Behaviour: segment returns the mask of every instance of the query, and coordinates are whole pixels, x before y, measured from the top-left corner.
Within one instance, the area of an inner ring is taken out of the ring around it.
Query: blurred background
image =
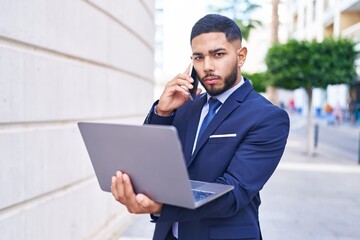
[[[359,138],[360,68],[358,55],[360,35],[360,1],[356,0],[175,0],[92,0],[60,1],[44,0],[22,1],[0,0],[0,240],[43,239],[151,239],[153,226],[147,216],[137,216],[130,214],[107,193],[101,192],[76,123],[86,121],[141,124],[152,104],[160,95],[165,83],[178,73],[184,71],[190,62],[190,32],[194,23],[207,13],[221,13],[235,20],[244,34],[243,45],[248,48],[247,61],[242,70],[244,75],[250,78],[255,89],[275,104],[287,110],[291,118],[291,131],[287,148],[278,170],[264,189],[260,220],[264,233],[264,239],[338,239],[351,240],[360,239],[360,143]]]

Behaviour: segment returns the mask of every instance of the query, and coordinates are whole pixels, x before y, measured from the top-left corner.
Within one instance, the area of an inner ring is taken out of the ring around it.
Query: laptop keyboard
[[[215,194],[212,192],[208,192],[196,190],[193,189],[192,192],[193,196],[195,200],[195,201],[199,201],[203,199],[208,197],[209,196]]]

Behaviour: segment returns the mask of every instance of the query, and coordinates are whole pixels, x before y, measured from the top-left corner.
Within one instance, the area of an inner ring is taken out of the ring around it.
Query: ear
[[[247,52],[247,48],[245,47],[243,47],[237,50],[237,55],[238,67],[242,67],[244,64],[246,60]]]

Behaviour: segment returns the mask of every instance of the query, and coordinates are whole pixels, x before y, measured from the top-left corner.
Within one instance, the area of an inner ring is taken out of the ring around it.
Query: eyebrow
[[[207,51],[210,53],[208,54],[212,54],[220,51],[224,51],[227,49],[223,48],[218,48],[216,49]]]
[[[213,54],[220,51],[224,51],[227,49],[223,48],[216,48],[218,49],[209,50],[208,52],[209,54]],[[204,55],[200,52],[195,52],[194,51],[193,56],[195,56]]]

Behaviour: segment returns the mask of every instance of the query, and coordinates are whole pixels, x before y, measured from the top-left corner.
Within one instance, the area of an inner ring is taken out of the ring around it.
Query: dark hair
[[[193,38],[194,38],[204,33],[219,32],[225,33],[225,34],[227,41],[232,42],[230,41],[238,40],[242,41],[242,36],[241,31],[237,24],[234,21],[227,17],[217,14],[208,14],[196,22],[192,29],[190,39],[190,45]]]

